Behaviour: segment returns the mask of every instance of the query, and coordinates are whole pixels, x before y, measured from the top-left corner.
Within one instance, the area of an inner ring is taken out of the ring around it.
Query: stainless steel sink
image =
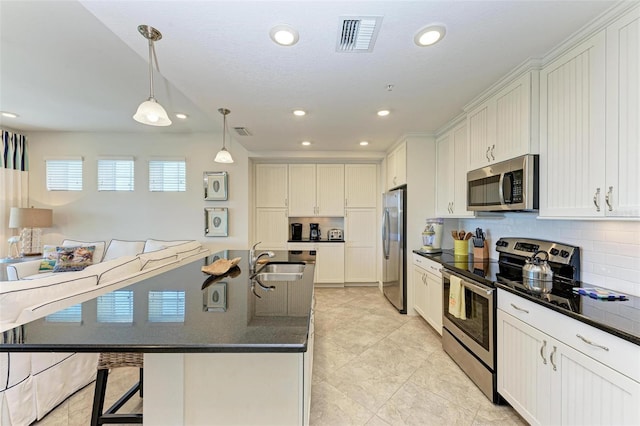
[[[294,281],[301,280],[303,276],[305,267],[305,263],[277,262],[269,262],[259,269],[255,276],[259,281]]]

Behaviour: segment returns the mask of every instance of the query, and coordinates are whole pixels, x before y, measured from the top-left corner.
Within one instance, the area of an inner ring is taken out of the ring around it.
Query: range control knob
[[[568,251],[564,250],[563,249],[560,253],[560,256],[563,258],[568,258],[570,254]]]
[[[558,255],[559,251],[557,248],[553,248],[550,250],[550,254],[554,256]]]

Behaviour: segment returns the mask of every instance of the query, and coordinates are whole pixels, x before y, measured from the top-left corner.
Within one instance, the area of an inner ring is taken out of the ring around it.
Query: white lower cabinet
[[[345,283],[368,283],[377,281],[376,266],[377,258],[376,254],[377,250],[377,233],[372,231],[377,229],[377,214],[375,208],[360,208],[358,209],[347,209],[345,212],[345,242],[344,279]]]
[[[638,346],[499,289],[498,294],[497,329],[497,349],[498,391],[529,424],[613,425],[640,425],[640,369],[640,351]]]
[[[317,243],[316,248],[315,283],[326,283],[344,285],[345,276],[344,261],[344,243]]]
[[[440,265],[436,262],[414,253],[412,276],[412,285],[414,293],[414,309],[442,336],[442,326],[443,302],[442,277],[440,271]]]

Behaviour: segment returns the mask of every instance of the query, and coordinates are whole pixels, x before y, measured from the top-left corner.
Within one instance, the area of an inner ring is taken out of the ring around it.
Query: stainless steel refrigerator
[[[405,234],[406,230],[406,187],[401,187],[383,194],[382,239],[383,256],[382,275],[383,292],[387,298],[401,313],[406,314],[407,307],[406,296],[406,264],[405,260],[406,248]]]

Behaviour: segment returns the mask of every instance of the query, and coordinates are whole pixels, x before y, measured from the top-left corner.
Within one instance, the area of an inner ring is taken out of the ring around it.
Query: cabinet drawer
[[[640,383],[640,346],[639,346],[582,322],[544,307],[501,289],[498,289],[498,308],[558,340],[636,381]],[[591,344],[585,342],[590,340]]]
[[[442,268],[441,264],[433,260],[424,257],[418,254],[413,253],[413,264],[425,270],[431,274],[437,275],[437,276],[441,277],[440,269]]]

